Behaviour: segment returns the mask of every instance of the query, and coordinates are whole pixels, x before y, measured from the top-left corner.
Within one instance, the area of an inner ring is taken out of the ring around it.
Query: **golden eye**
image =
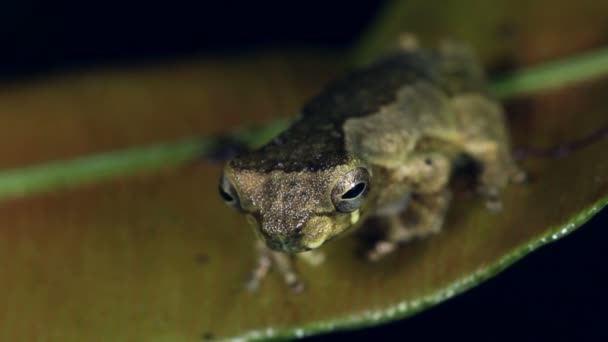
[[[225,202],[229,205],[237,209],[240,209],[240,201],[237,193],[234,187],[227,178],[223,175],[220,180],[219,187],[219,191],[220,195]]]
[[[370,185],[370,175],[367,169],[363,168],[357,168],[345,174],[337,183],[332,191],[331,195],[333,204],[339,212],[348,213],[352,212],[360,208],[364,201],[369,191]]]

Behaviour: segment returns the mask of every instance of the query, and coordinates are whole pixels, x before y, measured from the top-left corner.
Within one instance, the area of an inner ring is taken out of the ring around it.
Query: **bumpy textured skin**
[[[240,209],[246,215],[268,247],[276,251],[295,253],[316,248],[335,236],[362,223],[370,214],[386,217],[390,227],[385,240],[379,242],[369,256],[374,260],[394,249],[396,243],[440,229],[451,198],[447,185],[455,162],[461,155],[467,155],[480,165],[481,171],[478,188],[490,208],[500,208],[499,194],[509,181],[523,177],[511,157],[509,140],[501,107],[485,93],[483,72],[468,49],[459,45],[445,44],[436,50],[405,49],[332,83],[303,107],[300,117],[285,131],[264,147],[231,160],[225,170],[225,176],[234,187],[240,199]],[[332,190],[347,172],[360,167],[370,170],[371,178],[367,197],[360,209],[350,213],[341,213],[334,207],[331,197]]]
[[[450,79],[462,78],[462,75],[449,75],[441,69],[448,67],[437,51],[416,50],[418,51],[403,51],[390,56],[368,67],[351,73],[327,86],[321,93],[304,105],[301,115],[287,130],[261,149],[241,156],[231,161],[231,166],[237,169],[255,170],[261,172],[280,170],[287,172],[324,170],[344,163],[349,157],[345,146],[343,125],[347,119],[364,117],[376,113],[383,107],[394,102],[399,90],[420,82],[425,82],[448,94],[458,90],[450,87]],[[468,76],[468,88],[481,88],[481,79],[475,74],[476,70]]]

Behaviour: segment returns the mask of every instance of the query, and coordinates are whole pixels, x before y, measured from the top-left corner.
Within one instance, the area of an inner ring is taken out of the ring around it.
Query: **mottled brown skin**
[[[265,244],[258,244],[260,261],[252,282],[254,288],[274,263],[292,287],[302,288],[286,254],[302,252],[317,248],[330,239],[360,225],[371,215],[384,217],[389,224],[388,235],[369,252],[369,258],[375,260],[394,250],[397,245],[414,237],[440,231],[451,198],[448,184],[453,167],[458,159],[467,155],[481,166],[478,189],[490,209],[500,209],[500,191],[512,180],[519,180],[524,177],[513,161],[502,110],[498,103],[485,94],[483,73],[467,48],[458,45],[446,43],[434,50],[424,50],[410,44],[388,57],[369,67],[356,71],[333,83],[304,106],[301,115],[287,130],[261,149],[237,157],[227,164],[221,186],[224,196],[248,218]]]

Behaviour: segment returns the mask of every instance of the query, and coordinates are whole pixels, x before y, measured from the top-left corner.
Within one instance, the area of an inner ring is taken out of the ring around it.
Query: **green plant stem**
[[[77,185],[134,173],[143,170],[157,169],[177,164],[192,159],[199,153],[205,153],[212,143],[203,139],[186,139],[172,143],[157,144],[145,147],[133,148],[65,161],[58,161],[36,166],[0,172],[0,198],[14,197],[61,187]]]
[[[203,158],[211,152],[219,139],[202,137],[133,148],[65,161],[50,162],[42,165],[10,170],[0,171],[0,199],[22,196],[26,194],[47,191],[58,188],[78,185],[102,180],[176,165],[199,158]],[[551,89],[593,78],[608,73],[608,47],[590,53],[523,69],[491,83],[490,88],[498,97],[504,99],[537,91]],[[249,146],[257,146],[270,139],[287,126],[287,121],[276,121],[262,128],[236,131],[229,136]]]
[[[535,91],[553,89],[578,82],[595,78],[601,75],[608,74],[608,48],[601,49],[577,56],[546,63],[535,67],[524,68],[502,78],[495,80],[490,86],[490,90],[498,97],[504,99],[521,95],[529,94]]]

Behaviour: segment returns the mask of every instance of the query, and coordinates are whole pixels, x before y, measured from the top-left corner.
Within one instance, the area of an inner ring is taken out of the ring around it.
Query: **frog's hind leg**
[[[446,188],[435,193],[429,194],[413,194],[405,210],[387,217],[388,227],[388,231],[384,239],[376,243],[372,250],[368,252],[367,256],[369,260],[376,261],[395,250],[401,244],[415,238],[423,237],[430,234],[438,233],[443,225],[445,216],[447,212],[451,199],[451,192]]]
[[[494,101],[482,95],[472,93],[455,96],[451,101],[451,108],[455,113],[463,132],[460,140],[463,150],[475,160],[481,168],[481,172],[478,182],[478,191],[486,200],[486,206],[493,211],[501,209],[500,192],[509,182],[522,182],[525,178],[525,174],[514,162],[511,152],[511,147],[501,107]]]

